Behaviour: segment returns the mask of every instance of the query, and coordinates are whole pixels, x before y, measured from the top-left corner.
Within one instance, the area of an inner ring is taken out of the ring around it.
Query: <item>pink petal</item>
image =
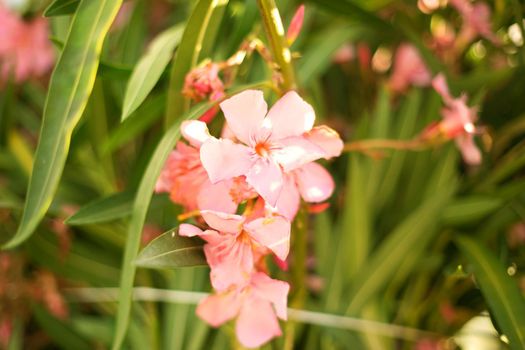
[[[290,137],[279,141],[282,148],[273,152],[272,153],[272,158],[283,167],[284,172],[288,172],[297,168],[305,164],[319,159],[324,157],[326,153],[322,148],[311,142],[305,137],[302,136],[298,137]]]
[[[234,143],[230,140],[226,139],[219,140],[214,138],[209,138],[201,147],[200,152],[200,156],[203,167],[205,168],[212,183],[233,178],[237,176],[245,175],[252,163],[251,156],[251,150],[247,147],[243,145]]]
[[[283,183],[282,171],[278,165],[272,161],[267,159],[258,159],[246,175],[246,180],[264,200],[272,206],[275,206],[280,194]]]
[[[238,139],[246,144],[250,144],[252,135],[261,125],[267,110],[267,105],[264,99],[263,92],[256,90],[246,90],[222,102],[220,106],[228,123],[228,126]]]
[[[226,322],[234,318],[239,313],[241,305],[239,296],[234,292],[229,292],[215,295],[211,295],[201,301],[197,308],[196,313],[199,317],[214,327],[217,327]]]
[[[288,43],[288,45],[290,45],[295,41],[299,34],[302,28],[304,17],[305,7],[304,5],[300,5],[296,11],[290,23],[289,27],[287,31],[286,36]]]
[[[288,283],[278,280],[273,279],[263,273],[259,272],[252,275],[252,279],[251,283],[254,288],[256,295],[271,302],[274,306],[278,317],[284,320],[287,320],[287,297],[290,287]]]
[[[300,197],[298,189],[293,176],[285,173],[284,178],[283,187],[275,207],[275,210],[280,214],[284,216],[291,221],[293,220],[299,208],[300,202]]]
[[[290,244],[290,235],[291,225],[289,221],[283,217],[279,216],[260,218],[243,225],[245,229],[252,238],[259,243],[274,252],[280,260],[285,260],[288,256]]]
[[[274,104],[268,113],[267,120],[271,122],[272,136],[271,136],[274,141],[292,136],[299,136],[311,130],[314,124],[315,118],[315,113],[312,107],[306,102],[294,91],[289,91]],[[267,122],[265,119],[265,125]]]
[[[254,267],[254,258],[252,248],[249,241],[241,241],[234,237],[226,237],[222,236],[222,241],[217,241],[216,244],[209,244],[204,247],[204,251],[211,270],[210,276],[212,285],[215,290],[222,291],[227,289],[233,286],[242,287],[248,284],[251,273]]]
[[[211,137],[208,130],[206,123],[201,121],[191,120],[193,121],[184,121],[181,125],[181,132],[183,137],[194,147],[198,148],[206,141]]]
[[[294,172],[301,197],[307,202],[321,202],[330,197],[334,190],[335,186],[333,179],[329,172],[325,168],[318,164],[313,162],[303,166],[300,168],[295,170]]]
[[[328,159],[334,157],[338,157],[342,152],[344,144],[339,135],[335,130],[325,125],[314,127],[311,131],[305,134],[306,139],[321,148],[325,153],[324,159]]]
[[[179,226],[179,235],[189,237],[200,236],[203,232],[201,229],[193,225],[184,223]]]
[[[463,135],[455,139],[456,143],[462,154],[464,160],[466,164],[473,165],[479,165],[482,161],[482,157],[481,152],[475,143],[472,135]]]
[[[235,213],[238,205],[233,200],[230,194],[232,186],[232,180],[226,180],[213,184],[209,181],[206,181],[201,188],[197,196],[197,202],[199,210],[209,210],[220,211],[226,213]]]
[[[274,337],[282,335],[277,318],[269,302],[260,299],[250,298],[243,303],[240,311],[239,316],[236,322],[236,334],[238,339],[243,346],[250,348],[259,347]]]
[[[239,233],[242,229],[245,218],[239,215],[229,214],[216,211],[206,210],[202,210],[201,214],[203,218],[209,226],[220,232],[235,234]]]
[[[445,76],[441,73],[440,72],[432,81],[432,85],[435,90],[440,94],[443,100],[446,104],[450,104],[451,103],[453,99],[450,93],[446,80]]]

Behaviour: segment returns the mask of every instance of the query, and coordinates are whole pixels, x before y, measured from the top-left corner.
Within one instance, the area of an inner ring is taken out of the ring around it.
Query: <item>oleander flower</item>
[[[391,89],[397,92],[405,92],[411,85],[421,87],[430,85],[432,77],[430,72],[423,61],[415,47],[409,44],[404,43],[398,47],[395,56],[393,69],[389,83]]]
[[[467,106],[467,95],[462,95],[458,98],[452,98],[445,78],[441,73],[433,79],[432,84],[434,88],[441,96],[446,106],[441,111],[443,119],[438,125],[440,132],[447,138],[454,139],[458,147],[462,154],[463,158],[467,164],[475,165],[481,163],[481,153],[474,141],[474,136],[477,131],[475,124],[477,117],[477,108]]]
[[[254,272],[250,277],[245,285],[229,289],[207,297],[197,307],[197,315],[211,325],[217,327],[230,320],[236,318],[235,330],[238,339],[243,346],[251,348],[260,346],[273,338],[282,334],[277,317],[283,320],[287,320],[287,297],[289,290],[288,283],[273,279],[261,272]]]
[[[460,36],[465,42],[469,42],[480,36],[496,44],[500,44],[500,40],[493,32],[491,26],[491,13],[490,8],[486,3],[480,2],[472,3],[468,0],[450,0],[450,4],[456,9],[461,16],[463,21],[463,26],[461,30]]]
[[[249,221],[244,216],[205,210],[200,212],[204,220],[212,228],[204,231],[195,226],[188,224],[181,224],[179,231],[179,235],[188,237],[199,236],[207,242],[204,248],[207,261],[211,269],[211,282],[215,290],[223,291],[234,285],[244,285],[252,272],[258,256],[265,250],[272,251],[280,260],[286,260],[289,251],[290,233],[290,222],[281,216],[262,217]]]
[[[35,18],[29,21],[25,21],[0,4],[0,83],[4,83],[10,79],[14,79],[15,82],[20,83],[33,77],[40,77],[49,71],[53,65],[54,61],[54,51],[48,38],[49,34],[48,23],[46,19],[42,18]]]
[[[224,101],[220,105],[225,115],[229,128],[241,144],[228,139],[217,139],[212,137],[205,141],[200,149],[201,161],[212,183],[229,179],[238,176],[245,176],[248,184],[271,206],[275,207],[284,184],[284,174],[299,168],[306,164],[321,158],[327,158],[336,153],[331,147],[343,147],[337,133],[309,136],[313,129],[315,114],[312,107],[307,103],[294,91],[289,92],[276,102],[269,112],[261,91],[247,90]]]

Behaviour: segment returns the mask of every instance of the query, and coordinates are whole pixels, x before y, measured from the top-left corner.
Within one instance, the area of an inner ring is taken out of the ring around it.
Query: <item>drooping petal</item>
[[[301,197],[307,202],[321,202],[329,198],[333,192],[335,187],[335,184],[331,175],[326,169],[319,164],[311,162],[295,170],[294,172]]]
[[[458,147],[461,152],[463,158],[465,162],[470,165],[477,165],[481,164],[482,160],[482,156],[481,152],[475,143],[472,135],[463,135],[455,139]]]
[[[230,194],[232,186],[232,180],[226,180],[213,184],[209,181],[205,182],[202,186],[197,196],[197,202],[199,210],[209,210],[218,211],[226,213],[235,213],[237,206]]]
[[[290,235],[291,225],[289,221],[283,217],[279,216],[273,216],[271,217],[259,218],[244,225],[244,228],[253,239],[262,245],[274,252],[281,260],[285,260],[288,256],[290,244]]]
[[[181,127],[181,133],[184,138],[194,147],[199,148],[204,142],[208,140],[211,136],[208,130],[206,123],[202,121],[193,120],[187,121],[182,122]]]
[[[344,144],[339,135],[335,130],[325,125],[315,127],[305,135],[306,139],[319,147],[324,150],[325,154],[324,158],[327,159],[334,157],[338,157],[342,152]]]
[[[292,221],[297,213],[300,203],[300,197],[298,189],[293,176],[289,174],[284,174],[283,188],[282,189],[280,195],[276,204],[275,209],[278,213],[284,216],[289,220]]]
[[[450,104],[453,100],[452,96],[451,96],[445,76],[441,73],[440,72],[432,81],[432,85],[435,90],[440,94],[445,104]]]
[[[245,175],[252,164],[250,149],[243,145],[234,143],[230,140],[226,139],[219,140],[214,138],[210,138],[200,147],[200,158],[203,166],[207,172],[211,182],[215,183],[222,180],[226,180],[238,176]]]
[[[222,236],[222,241],[218,241],[214,244],[205,245],[204,250],[207,261],[211,269],[210,277],[213,288],[218,291],[223,291],[233,286],[242,287],[249,283],[251,273],[254,267],[254,260],[252,248],[249,241],[237,240],[234,236],[226,237]]]
[[[268,113],[267,119],[271,122],[272,133],[271,138],[274,140],[278,140],[292,136],[299,136],[311,130],[314,124],[315,118],[315,113],[312,107],[305,101],[294,91],[289,91],[274,104]]]
[[[196,314],[202,319],[215,328],[237,316],[240,310],[241,304],[240,298],[234,291],[226,293],[223,293],[215,295],[210,295],[200,302],[196,310]]]
[[[283,175],[279,166],[271,160],[265,159],[258,159],[246,175],[246,180],[264,200],[272,206],[275,206],[281,191],[283,183]]]
[[[200,236],[203,232],[201,229],[193,225],[184,223],[179,226],[179,235],[189,237]]]
[[[239,140],[246,144],[251,144],[251,138],[253,133],[260,127],[267,112],[267,105],[264,99],[263,92],[258,90],[246,90],[222,102],[220,106],[231,130]]]
[[[254,289],[254,294],[271,302],[274,306],[278,317],[284,320],[287,320],[287,296],[290,288],[289,284],[283,281],[273,279],[263,273],[259,272],[252,275],[251,283]]]
[[[277,318],[271,305],[269,302],[261,299],[250,298],[244,301],[240,311],[239,316],[236,322],[236,334],[238,339],[243,346],[250,348],[259,347],[274,337],[282,335]]]
[[[208,210],[202,210],[201,214],[203,218],[209,226],[220,232],[228,233],[232,234],[236,234],[240,232],[245,219],[241,215],[229,214],[221,212]]]
[[[290,137],[279,141],[281,145],[281,149],[272,152],[272,158],[277,161],[277,163],[283,167],[284,172],[289,172],[305,164],[319,159],[324,157],[326,153],[322,148],[311,142],[301,135],[300,137]]]

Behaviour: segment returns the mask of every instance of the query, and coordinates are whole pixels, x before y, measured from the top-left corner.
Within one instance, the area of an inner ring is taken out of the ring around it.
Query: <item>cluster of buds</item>
[[[181,128],[182,134],[189,144],[179,143],[170,156],[157,183],[157,192],[169,192],[172,200],[202,218],[200,225],[180,224],[179,235],[190,237],[197,236],[205,240],[204,252],[211,270],[210,277],[215,293],[203,300],[197,309],[197,315],[214,327],[236,318],[236,333],[240,343],[247,347],[256,347],[281,334],[278,318],[286,320],[288,283],[270,278],[264,258],[270,254],[283,263],[289,254],[291,226],[302,200],[307,202],[320,203],[326,201],[334,191],[334,182],[330,174],[314,160],[336,157],[342,152],[343,144],[338,134],[327,126],[314,127],[315,114],[313,108],[294,91],[286,93],[268,112],[262,91],[246,90],[224,101],[220,105],[226,119],[228,131],[222,138],[212,137],[203,121],[186,121]]]
[[[0,1],[0,84],[4,84],[10,80],[20,83],[34,77],[40,77],[47,73],[54,64],[54,51],[49,40],[49,32],[47,19],[41,18],[35,18],[29,21],[25,21],[18,14],[14,13],[7,8]]]

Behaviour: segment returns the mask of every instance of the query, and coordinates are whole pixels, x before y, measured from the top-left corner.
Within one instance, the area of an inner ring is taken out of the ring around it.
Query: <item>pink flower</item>
[[[181,124],[181,131],[185,139],[189,141],[189,145],[179,142],[174,151],[170,154],[157,182],[154,190],[158,193],[166,192],[170,194],[170,199],[175,203],[183,205],[188,211],[209,209],[232,213],[237,209],[237,205],[246,199],[255,195],[248,186],[243,178],[235,178],[213,184],[209,181],[208,176],[201,163],[199,149],[201,145],[207,138],[211,137],[204,122],[198,121],[186,121]]]
[[[421,58],[416,48],[409,44],[404,43],[399,46],[395,54],[393,70],[389,84],[392,89],[397,92],[404,92],[412,85],[421,87],[430,85],[431,81],[431,74],[430,72]]]
[[[491,14],[489,6],[485,3],[479,3],[473,4],[468,0],[450,0],[451,5],[457,10],[462,17],[463,21],[463,27],[461,31],[460,36],[464,42],[469,42],[476,38],[479,35],[496,44],[500,44],[500,39],[492,32],[490,20]]]
[[[296,92],[291,91],[284,95],[271,109],[267,115],[267,106],[261,91],[246,90],[221,103],[221,108],[224,113],[230,129],[238,140],[244,144],[236,143],[227,139],[218,139],[211,137],[203,143],[200,153],[202,163],[213,183],[239,176],[245,176],[246,180],[263,199],[271,206],[275,207],[284,184],[284,174],[299,168],[308,163],[327,156],[338,151],[322,147],[342,147],[342,143],[335,132],[329,136],[337,138],[335,143],[330,140],[325,140],[323,135],[315,135],[323,140],[316,143],[308,137],[308,133],[312,131],[315,115],[312,107],[299,97]]]
[[[197,315],[214,327],[217,327],[230,320],[237,318],[235,327],[237,337],[243,346],[251,348],[260,346],[273,338],[282,334],[277,318],[287,320],[287,295],[289,291],[289,286],[286,282],[275,280],[260,272],[255,272],[250,277],[248,283],[241,287],[228,290],[221,293],[209,296],[200,303],[197,309]]]
[[[47,73],[54,63],[54,52],[50,42],[48,39],[49,35],[47,20],[42,18],[35,18],[29,22],[25,22],[2,6],[0,4],[0,38],[0,82],[6,82],[12,75],[15,81],[20,83],[32,77],[39,77]]]
[[[290,222],[281,216],[263,217],[248,221],[244,216],[205,210],[200,212],[204,220],[212,228],[204,231],[195,226],[188,224],[182,224],[179,229],[179,234],[183,236],[199,236],[208,243],[203,247],[207,261],[211,269],[210,273],[212,285],[217,291],[223,291],[234,285],[240,286],[244,285],[252,272],[256,261],[268,250],[272,252],[281,260],[285,260],[289,252],[290,232]]]
[[[192,99],[198,102],[206,99],[218,92],[223,92],[224,88],[223,84],[218,75],[219,71],[219,66],[216,64],[211,62],[192,70],[186,75],[185,82],[183,89],[183,94],[187,97]]]
[[[446,106],[442,110],[442,115],[443,119],[438,125],[440,132],[444,134],[446,138],[454,138],[458,147],[462,154],[463,158],[467,164],[475,165],[481,163],[481,153],[474,141],[474,135],[476,131],[475,123],[477,118],[477,109],[466,106],[467,98],[465,94],[458,98],[452,98],[445,78],[441,73],[433,79],[432,84],[434,88],[441,96]]]
[[[289,45],[293,44],[296,39],[301,31],[304,19],[305,6],[304,5],[300,5],[296,11],[291,21],[288,29],[286,34],[286,38]]]

